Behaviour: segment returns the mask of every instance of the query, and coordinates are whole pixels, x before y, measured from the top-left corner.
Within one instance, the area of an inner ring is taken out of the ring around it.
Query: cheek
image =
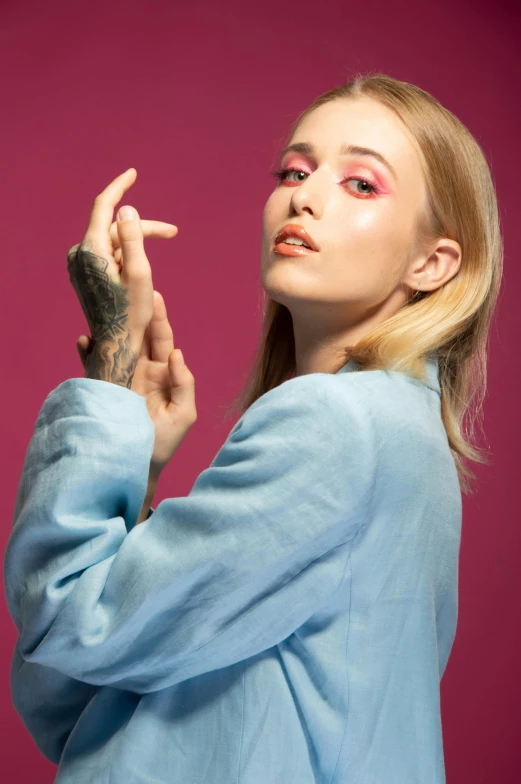
[[[396,253],[402,249],[405,241],[406,227],[397,219],[395,214],[374,208],[370,203],[347,216],[336,223],[340,228],[338,235],[340,242],[352,259],[364,258],[367,263],[383,264],[387,265],[390,259],[395,257]]]
[[[263,236],[267,233],[271,233],[277,224],[277,216],[276,201],[273,193],[267,200],[263,209],[262,218]]]
[[[402,268],[406,246],[405,229],[398,225],[396,221],[389,216],[376,215],[371,209],[364,209],[344,220],[339,231],[335,232],[334,249],[334,268],[340,276],[345,276],[349,283],[356,286],[357,290],[369,294],[378,292],[384,296],[388,290],[394,286],[397,277]]]
[[[274,235],[281,222],[280,211],[276,210],[272,197],[269,197],[262,211],[261,230],[261,259],[267,258]]]

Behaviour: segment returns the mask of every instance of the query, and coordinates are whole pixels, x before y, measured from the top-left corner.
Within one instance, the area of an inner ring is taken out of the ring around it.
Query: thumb
[[[151,271],[149,263],[144,250],[143,233],[141,221],[138,212],[132,207],[127,205],[120,208],[117,215],[117,230],[122,252],[123,271],[130,275],[137,275],[146,273]]]
[[[195,401],[195,382],[194,377],[184,362],[183,356],[180,349],[175,349],[169,354],[168,361],[171,383],[171,402],[177,410],[182,411],[183,417],[193,422],[197,419],[197,415]]]

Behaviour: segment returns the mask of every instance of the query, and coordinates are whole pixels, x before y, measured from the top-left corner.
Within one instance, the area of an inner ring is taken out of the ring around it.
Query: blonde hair
[[[363,337],[356,345],[343,348],[341,366],[352,358],[363,370],[391,369],[424,378],[426,355],[433,351],[438,353],[442,419],[456,466],[462,493],[473,493],[469,481],[476,477],[464,463],[463,459],[488,464],[489,460],[464,432],[465,414],[470,416],[470,437],[473,438],[476,421],[481,420],[486,388],[487,342],[494,309],[498,299],[503,265],[503,244],[496,194],[490,170],[481,147],[463,123],[431,95],[414,85],[380,73],[358,74],[350,81],[319,96],[294,122],[287,138],[289,143],[301,121],[315,109],[330,101],[366,96],[379,101],[398,115],[417,142],[428,195],[428,214],[420,214],[411,247],[422,248],[443,237],[458,241],[462,250],[461,264],[457,274],[436,290],[425,292],[409,301],[396,313]],[[242,414],[263,394],[296,374],[295,346],[291,314],[285,306],[265,296],[262,331],[251,369],[240,394],[228,408],[225,418],[237,413]]]

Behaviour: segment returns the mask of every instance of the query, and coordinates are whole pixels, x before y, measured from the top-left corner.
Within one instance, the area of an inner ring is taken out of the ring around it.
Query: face
[[[407,129],[393,112],[371,98],[336,99],[316,109],[299,125],[290,143],[308,143],[310,151],[290,151],[282,155],[279,168],[287,170],[277,182],[264,208],[262,223],[261,276],[264,289],[271,298],[287,306],[294,320],[319,333],[321,324],[329,330],[349,328],[377,314],[381,322],[405,304],[415,284],[410,272],[413,235],[419,213],[428,201],[418,153]],[[320,250],[304,255],[280,255],[273,250],[276,233],[288,223],[302,225]],[[394,174],[384,163],[369,155],[339,153],[343,144],[374,149],[392,165]]]

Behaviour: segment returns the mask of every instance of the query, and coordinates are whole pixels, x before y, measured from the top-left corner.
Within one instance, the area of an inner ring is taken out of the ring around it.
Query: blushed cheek
[[[382,229],[382,219],[374,209],[369,208],[367,209],[358,211],[352,222],[352,230],[361,233],[379,233]]]

